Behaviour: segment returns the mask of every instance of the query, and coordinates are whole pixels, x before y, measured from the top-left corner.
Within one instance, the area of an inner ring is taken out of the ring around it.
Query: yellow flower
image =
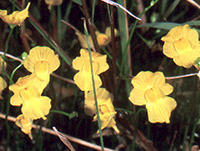
[[[96,114],[96,108],[94,99],[94,95],[93,91],[89,91],[91,92],[88,92],[87,97],[86,95],[84,106],[84,110],[87,115],[92,116],[95,114]],[[113,97],[112,94],[111,94],[104,88],[99,88],[97,89],[96,90],[96,94],[98,103],[99,102],[103,102],[103,101],[108,99],[111,98],[111,101]]]
[[[110,43],[111,39],[111,28],[109,27],[107,27],[104,35],[104,33],[101,33],[97,31],[95,32],[97,39],[97,41],[100,47],[103,46],[108,45],[106,44]],[[82,48],[88,48],[88,47],[85,35],[81,34],[83,33],[76,32],[76,36],[77,35],[80,42]],[[89,39],[89,43],[92,49],[93,48],[94,48],[93,42],[91,37],[89,34],[88,41]],[[117,30],[115,28],[115,35],[117,34]]]
[[[15,106],[19,106],[22,105],[22,112],[24,116],[24,117],[34,119],[42,118],[45,119],[47,118],[44,116],[48,114],[51,107],[50,101],[51,101],[48,97],[42,96],[41,95],[42,92],[48,83],[48,81],[43,81],[38,78],[37,77],[35,74],[31,74],[31,75],[23,77],[24,78],[19,78],[17,82],[9,87],[10,90],[14,92],[14,94],[11,98],[10,101],[11,105]]]
[[[0,75],[2,73],[3,61],[3,60],[0,56]],[[5,61],[4,64],[4,70],[5,70],[7,65]]]
[[[114,120],[116,112],[115,111],[110,97],[109,99],[100,101],[97,98],[98,104],[99,112],[101,123],[101,129],[104,129],[106,127],[112,127],[118,134],[119,132],[119,131],[116,125],[115,118]],[[97,115],[95,115],[93,119],[93,121],[97,121]]]
[[[131,82],[134,87],[130,94],[129,100],[134,104],[140,106],[145,105],[147,109],[148,117],[148,118],[151,123],[155,123],[157,122],[161,123],[165,122],[167,123],[171,122],[169,120],[172,110],[175,109],[176,105],[177,105],[175,100],[170,97],[165,96],[168,95],[173,91],[173,87],[169,84],[165,82],[165,78],[162,72],[157,72],[153,73],[149,71],[143,72],[145,71],[142,71],[133,78]]]
[[[7,83],[5,81],[1,76],[0,79],[0,99],[3,99],[1,95],[3,90],[7,87]]]
[[[43,94],[42,93],[44,89],[47,85],[49,81],[49,77],[47,80],[48,81],[43,81],[38,78],[35,73],[32,74],[18,79],[18,81],[14,84],[9,86],[9,89],[14,92],[14,94],[11,98],[10,101],[11,105],[16,106],[20,106],[23,102],[22,95],[21,97],[21,92],[22,90],[26,90],[28,87],[33,86],[36,88],[39,94]]]
[[[22,115],[24,114],[19,115],[16,119],[16,120],[15,124],[22,129],[20,130],[26,134],[29,134],[27,135],[31,138],[29,139],[32,139],[31,128],[32,130],[32,123],[33,123],[32,119],[28,118],[26,118]]]
[[[20,26],[27,17],[29,17],[28,14],[28,10],[30,6],[30,1],[27,6],[24,10],[20,11],[15,11],[11,14],[9,15],[7,14],[7,10],[0,10],[0,18],[5,22],[9,24],[12,24]]]
[[[116,113],[113,106],[112,101],[112,95],[104,88],[98,88],[96,92],[98,105],[99,112],[101,123],[101,129],[104,129],[106,127],[112,127],[118,134],[119,132],[119,131],[116,125],[115,119],[114,118]],[[85,99],[85,104],[84,109],[86,114],[90,116],[94,116],[92,115],[96,114],[96,107],[95,105],[94,94],[92,90],[91,92],[89,92]],[[93,121],[97,121],[97,115],[95,115],[93,119]]]
[[[92,80],[91,71],[90,61],[89,54],[88,50],[84,49],[81,49],[80,52],[81,57],[77,57],[73,60],[72,65],[74,69],[79,70],[79,72],[74,76],[74,80],[77,86],[83,91],[89,91],[93,90]],[[95,87],[97,88],[101,86],[102,84],[100,77],[98,75],[106,71],[109,67],[106,61],[107,56],[105,55],[100,55],[99,53],[95,52],[91,52],[92,60],[93,71],[94,75]]]
[[[63,1],[64,0],[45,0],[45,3],[50,6],[47,8],[51,9],[52,5],[53,6],[61,5]]]
[[[32,86],[33,87],[29,86],[31,87],[27,87],[27,89],[25,89],[21,90],[20,94],[23,101],[22,108],[23,109],[21,109],[24,116],[25,117],[33,119],[36,119],[43,118],[45,121],[46,117],[44,116],[48,114],[51,107],[51,99],[45,96],[40,96],[40,95],[36,88]]]
[[[74,77],[74,81],[76,85],[80,88],[81,91],[89,91],[93,90],[93,86],[91,72],[81,71],[77,73],[76,73]],[[94,75],[95,88],[97,89],[98,88],[102,85],[102,82],[99,76],[98,75]]]
[[[91,72],[90,59],[88,50],[84,49],[81,49],[80,52],[80,57],[77,57],[73,60],[72,65],[74,69],[81,71]],[[109,67],[106,61],[107,56],[106,55],[102,55],[96,52],[91,52],[92,62],[93,70],[94,74],[98,75],[107,70],[108,70]]]
[[[60,65],[60,62],[57,56],[55,55],[53,50],[48,47],[43,46],[43,47],[38,46],[31,49],[29,54],[23,64],[26,69],[32,73],[36,73],[37,77],[41,79],[42,80],[46,80],[52,72],[56,70]]]
[[[107,127],[112,127],[118,134],[120,132],[116,125],[115,119],[114,119],[116,112],[107,112],[109,113],[100,114],[101,124],[101,128],[102,130]],[[97,115],[95,115],[95,118],[94,116],[93,121],[97,121]],[[99,131],[96,132],[99,133]]]
[[[167,57],[172,58],[173,58],[173,60],[178,66],[182,66],[186,68],[190,68],[194,63],[197,58],[200,57],[200,50],[199,37],[198,32],[194,29],[190,29],[188,24],[183,26],[179,26],[172,28],[166,36],[162,37],[162,39],[161,40],[165,42],[163,48],[163,52]]]

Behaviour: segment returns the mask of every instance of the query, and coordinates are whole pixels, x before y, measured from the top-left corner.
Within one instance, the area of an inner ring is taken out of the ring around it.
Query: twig
[[[134,15],[129,11],[121,5],[117,3],[110,0],[100,0],[106,3],[120,8],[126,12],[131,16],[138,20],[140,20],[142,19]]]
[[[189,73],[191,74],[182,75],[169,77],[165,77],[166,80],[171,80],[183,78],[188,77],[196,76],[199,74],[197,73]],[[129,76],[126,78],[131,78],[131,79],[136,76]]]
[[[51,73],[52,77],[53,75],[54,77],[66,82],[73,84],[75,84],[73,80],[66,78],[65,78],[54,73]]]
[[[7,53],[5,53],[5,56],[9,58],[13,59],[17,61],[22,62],[22,59],[20,59]],[[4,55],[4,52],[2,51],[0,51],[0,55]]]
[[[199,4],[192,0],[185,0],[197,8],[200,9],[200,5],[197,5]]]
[[[169,77],[165,77],[166,80],[177,79],[188,77],[195,76],[197,76],[198,73],[193,73],[184,75]]]
[[[76,143],[87,147],[90,148],[97,150],[101,150],[101,147],[99,146],[86,141],[73,137],[63,133],[60,133],[69,140]],[[40,127],[42,131],[46,133],[50,133],[49,134],[57,136],[57,134],[51,129],[44,127],[41,128],[40,125],[33,124],[32,127],[32,128],[36,129],[40,129]],[[11,116],[8,116],[8,120],[14,122],[16,121],[16,118]],[[113,149],[105,148],[104,147],[104,151],[114,151]],[[1,113],[0,114],[0,118],[5,119],[5,115]]]
[[[62,135],[62,133],[57,130],[56,127],[53,127],[53,129],[62,142],[72,151],[76,151],[75,150],[71,144],[67,139],[67,138]]]

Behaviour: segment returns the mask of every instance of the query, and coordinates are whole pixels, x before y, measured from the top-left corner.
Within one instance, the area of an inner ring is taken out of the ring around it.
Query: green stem
[[[100,136],[101,148],[102,151],[104,150],[104,145],[102,133],[101,128],[101,124],[99,112],[97,99],[95,87],[94,75],[92,61],[91,51],[89,43],[89,38],[88,40],[89,35],[86,27],[86,24],[84,24],[84,29],[86,30],[84,30],[86,37],[88,47],[90,60],[91,70],[91,75],[93,87],[94,99],[95,101],[96,111],[98,123],[99,132]]]
[[[183,139],[183,143],[181,144],[183,144],[183,148],[185,148],[185,143],[187,139],[189,129],[189,125],[187,125],[185,129],[185,131]]]
[[[70,113],[67,113],[63,111],[55,110],[51,110],[50,113],[56,113],[66,116],[68,116],[70,120],[71,119],[74,117],[78,115],[78,113],[74,111],[75,112]]]
[[[12,73],[10,79],[10,84],[13,84],[14,83],[12,79],[13,79],[14,75],[15,72],[23,65],[24,61],[22,61],[20,65],[15,68]]]
[[[8,47],[9,41],[13,32],[14,27],[12,27],[10,31],[6,41],[5,44],[5,50],[3,56],[3,60],[2,69],[2,73],[4,73],[4,70],[5,66],[4,68],[5,57],[8,50]]]
[[[10,140],[10,128],[7,117],[8,117],[9,112],[10,108],[10,100],[9,102],[10,98],[10,96],[11,94],[9,90],[9,94],[7,102],[6,112],[5,123],[7,131],[7,135],[6,144],[5,150],[7,151],[8,149],[9,144]],[[4,66],[5,56],[8,50],[8,47],[9,41],[13,32],[14,26],[13,29],[12,27],[9,33],[9,34],[5,43],[5,49],[3,57],[2,74],[4,70]],[[10,79],[11,81],[11,78]]]
[[[94,24],[94,20],[95,8],[95,4],[96,0],[93,0],[92,5],[92,26]]]
[[[190,149],[192,146],[193,141],[194,143],[194,139],[196,128],[198,124],[198,119],[195,123],[195,125],[193,127],[190,141],[189,146]]]

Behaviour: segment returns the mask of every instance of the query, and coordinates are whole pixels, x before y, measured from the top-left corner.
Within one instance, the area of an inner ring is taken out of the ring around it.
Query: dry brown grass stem
[[[195,7],[199,9],[200,9],[200,5],[194,1],[192,0],[185,0],[194,6]]]
[[[73,137],[63,133],[60,133],[69,140],[76,143],[87,147],[90,148],[97,150],[101,150],[101,146],[96,145],[86,141],[82,140],[78,138]],[[57,136],[57,134],[51,129],[44,127],[42,127],[41,130],[46,133]],[[8,118],[8,122],[9,121],[15,122],[16,120],[16,118],[11,116],[8,116],[7,120]],[[40,129],[40,126],[38,125],[33,124],[32,128],[36,129]],[[0,118],[5,119],[5,116],[7,115],[0,113]],[[104,151],[115,151],[113,150],[108,148],[104,148]]]

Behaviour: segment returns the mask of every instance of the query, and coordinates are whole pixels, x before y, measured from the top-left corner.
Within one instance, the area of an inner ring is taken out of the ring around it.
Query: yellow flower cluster
[[[104,129],[106,127],[112,127],[118,134],[119,132],[119,131],[116,125],[115,119],[114,118],[116,113],[113,106],[112,101],[112,95],[104,88],[98,88],[96,92],[97,99],[99,112],[100,117],[101,121],[101,129]],[[87,97],[86,95],[84,109],[86,114],[90,116],[94,116],[92,115],[96,114],[96,108],[94,99],[94,95],[93,91],[89,91]],[[97,115],[95,115],[93,119],[93,121],[97,121]]]
[[[107,27],[105,31],[105,33],[101,33],[98,31],[95,32],[97,39],[97,41],[100,47],[107,45],[109,42],[110,44],[111,38],[111,28],[109,27]],[[81,47],[84,48],[88,48],[88,47],[87,43],[86,38],[82,33],[76,32],[76,34],[80,42]],[[89,34],[89,38],[88,36],[90,46],[93,50],[94,46],[91,36]],[[116,37],[118,31],[115,28],[114,32]]]
[[[164,41],[163,52],[167,57],[172,58],[173,58],[173,60],[178,66],[182,66],[185,68],[190,68],[194,63],[197,58],[200,57],[200,45],[198,32],[194,29],[190,29],[188,24],[187,26],[187,24],[183,26],[178,26],[171,29],[167,35],[161,38],[163,39],[160,40]]]
[[[106,61],[107,57],[106,55],[102,55],[96,52],[91,52],[92,63],[94,79],[95,88],[97,91],[97,99],[100,118],[102,126],[101,129],[103,129],[106,127],[110,127],[114,128],[117,133],[119,133],[119,131],[116,125],[115,119],[114,118],[116,113],[113,106],[111,96],[111,94],[103,88],[99,88],[102,84],[102,82],[99,76],[99,74],[106,71],[109,67]],[[79,70],[79,72],[75,74],[74,79],[75,84],[83,91],[85,92],[85,113],[89,115],[90,116],[94,116],[93,121],[97,121],[97,116],[93,115],[96,114],[96,110],[94,97],[93,90],[93,85],[91,71],[91,65],[90,61],[89,52],[87,49],[81,49],[80,52],[80,57],[77,57],[73,60],[72,65],[74,69]]]
[[[20,11],[14,11],[12,14],[8,15],[7,10],[0,10],[0,18],[5,22],[12,25],[16,25],[20,26],[24,20],[28,17],[29,17],[28,14],[28,10],[30,6],[30,1],[27,6],[24,10]]]
[[[42,92],[49,82],[50,76],[51,73],[57,69],[60,65],[59,58],[55,55],[53,50],[47,47],[42,47],[38,46],[31,49],[29,54],[23,64],[26,69],[32,73],[32,74],[18,79],[16,83],[12,85],[9,86],[9,89],[15,94],[11,97],[10,101],[11,105],[16,106],[22,106],[21,110],[23,114],[18,116],[16,124],[21,127],[22,131],[29,135],[31,139],[32,138],[30,129],[32,125],[32,121],[41,118],[46,119],[45,115],[47,115],[48,114],[51,107],[51,99],[45,96],[41,96]]]
[[[134,87],[130,94],[129,99],[133,104],[138,105],[140,106],[145,105],[147,110],[148,116],[148,118],[151,123],[155,123],[157,122],[162,123],[164,122],[169,123],[170,121],[170,116],[173,109],[175,109],[176,105],[176,101],[172,98],[167,96],[168,95],[173,91],[173,87],[169,84],[165,82],[165,78],[162,72],[157,72],[153,73],[149,71],[144,72],[143,70],[142,72],[138,73],[132,80],[131,82]]]
[[[169,123],[170,116],[172,111],[177,105],[173,98],[167,96],[173,91],[173,87],[165,82],[165,78],[163,73],[159,72],[153,73],[148,71],[146,72],[141,72],[133,78],[131,82],[134,87],[130,94],[129,100],[136,105],[145,105],[147,110],[148,116],[149,121],[153,123],[160,122],[160,123],[164,122]],[[175,63],[179,66],[186,68],[190,68],[191,66],[195,66],[198,70],[199,67],[196,62],[200,56],[200,45],[198,32],[194,29],[190,29],[188,24],[182,26],[178,26],[171,29],[166,36],[162,37],[161,41],[164,41],[163,52],[167,57],[172,58]],[[197,75],[200,76],[200,71]]]
[[[0,99],[3,99],[1,95],[2,95],[2,91],[7,87],[7,84],[5,80],[0,76]],[[4,64],[4,68],[5,70],[7,65],[5,61],[3,64],[3,60],[0,56],[0,74],[2,73],[2,69]]]
[[[80,57],[77,57],[73,60],[72,65],[74,69],[79,70],[79,72],[74,76],[74,80],[77,86],[83,91],[92,91],[93,89],[91,73],[91,69],[89,53],[88,50],[84,49],[81,49],[80,52]],[[100,74],[106,71],[109,67],[106,61],[107,56],[106,55],[102,55],[96,52],[91,52],[92,60],[93,71],[94,75],[95,87],[96,88],[100,87],[102,84],[102,82],[99,76],[99,74]]]

